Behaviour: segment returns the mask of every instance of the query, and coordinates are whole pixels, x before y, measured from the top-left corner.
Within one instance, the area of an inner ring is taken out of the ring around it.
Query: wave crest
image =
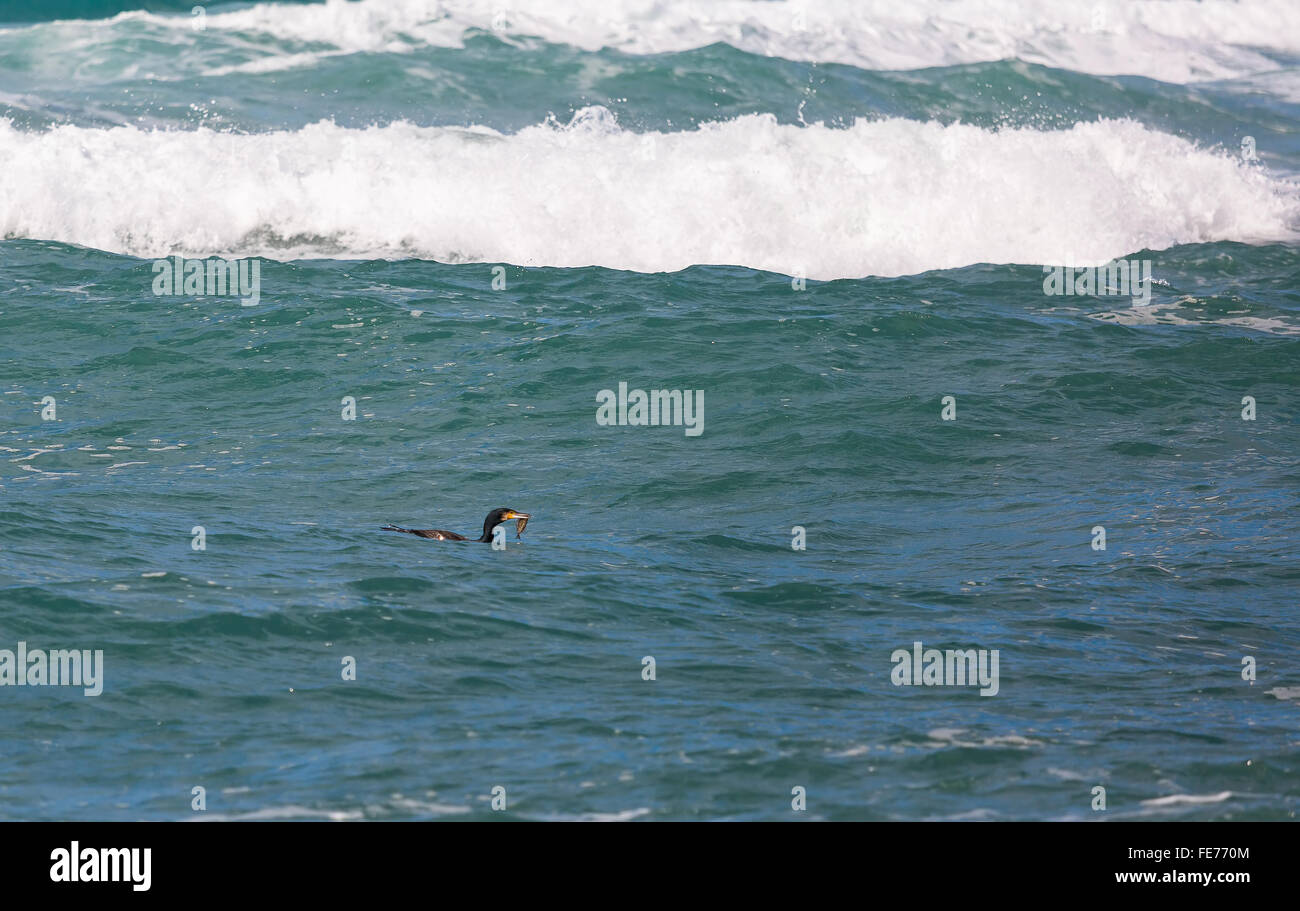
[[[857,122],[847,128],[781,125],[771,115],[752,115],[674,133],[636,133],[622,129],[604,108],[587,108],[568,125],[549,123],[508,135],[485,128],[418,127],[405,122],[354,130],[323,121],[296,131],[253,134],[64,126],[25,133],[0,120],[0,235],[62,241],[130,255],[255,255],[273,258],[418,258],[568,267],[595,265],[646,272],[679,270],[695,263],[734,264],[817,279],[906,274],[978,263],[1099,262],[1141,250],[1198,242],[1292,240],[1297,222],[1297,187],[1233,156],[1122,119],[1079,124],[1068,130],[989,129],[896,119]]]
[[[493,31],[505,40],[535,38],[592,51],[607,47],[635,54],[681,52],[721,42],[751,53],[797,60],[846,64],[867,69],[901,70],[1013,59],[1100,75],[1134,74],[1176,83],[1241,77],[1280,68],[1279,58],[1300,58],[1300,6],[1290,0],[1239,3],[1234,0],[1152,0],[1140,3],[1104,0],[1075,4],[1044,4],[1036,0],[918,0],[904,4],[891,0],[782,0],[665,4],[656,0],[576,0],[509,10],[498,0],[331,0],[322,4],[262,4],[207,16],[206,42],[226,40],[245,51],[250,36],[291,44],[295,50],[330,48],[337,52],[403,52],[422,47],[458,47],[469,30]],[[190,30],[191,17],[133,12],[89,23],[92,28]],[[268,48],[269,58],[243,65],[252,72],[267,71],[314,58],[280,48]],[[82,23],[55,23],[54,28],[73,30],[68,39],[79,44],[92,39]]]

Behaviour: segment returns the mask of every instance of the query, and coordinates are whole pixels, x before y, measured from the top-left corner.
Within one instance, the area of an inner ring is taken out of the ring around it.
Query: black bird
[[[480,543],[491,543],[493,528],[507,521],[517,520],[517,540],[521,535],[531,515],[508,508],[496,508],[486,516],[481,537],[475,540]],[[407,533],[420,537],[441,540],[465,541],[470,539],[454,532],[438,529],[409,529],[387,524],[380,530]]]

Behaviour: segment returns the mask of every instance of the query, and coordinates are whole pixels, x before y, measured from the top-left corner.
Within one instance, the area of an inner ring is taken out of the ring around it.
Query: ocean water
[[[102,650],[101,688],[0,685],[0,819],[923,819],[1291,819],[1300,807],[1300,562],[1300,7],[1288,2],[1033,4],[1026,2],[557,2],[504,10],[490,1],[215,4],[0,4],[0,648]],[[257,293],[155,294],[164,256],[256,261]],[[1045,294],[1044,264],[1096,265],[1119,257],[1150,268],[1149,297]],[[602,425],[597,395],[621,386],[694,395],[696,427]],[[998,654],[996,685],[897,685],[915,644]],[[533,516],[501,549],[379,532],[384,523],[478,534],[485,512],[502,505]]]

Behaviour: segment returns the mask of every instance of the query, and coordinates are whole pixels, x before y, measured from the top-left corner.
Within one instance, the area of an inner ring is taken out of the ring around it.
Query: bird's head
[[[517,534],[521,534],[531,516],[526,513],[520,512],[511,508],[498,508],[491,511],[486,518],[484,526],[484,537],[490,537],[492,530],[498,525],[513,520],[518,521]]]

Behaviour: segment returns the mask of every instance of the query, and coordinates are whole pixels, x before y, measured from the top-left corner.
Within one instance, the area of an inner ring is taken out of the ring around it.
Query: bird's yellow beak
[[[517,540],[519,540],[530,518],[530,514],[522,513],[511,510],[506,513],[506,520],[516,520],[516,534]]]

